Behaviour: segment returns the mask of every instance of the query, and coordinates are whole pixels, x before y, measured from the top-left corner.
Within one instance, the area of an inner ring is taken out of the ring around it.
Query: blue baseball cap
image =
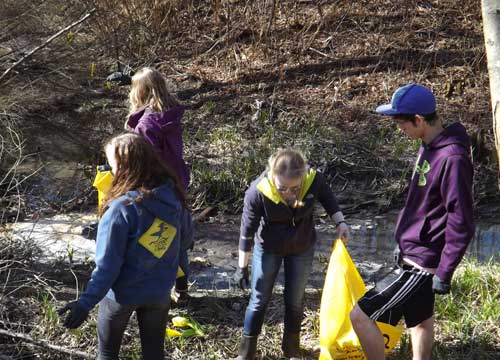
[[[395,91],[392,97],[391,104],[387,104],[381,105],[376,108],[376,112],[380,114],[387,115],[427,115],[436,112],[436,100],[431,90],[424,86],[412,83],[399,88]]]

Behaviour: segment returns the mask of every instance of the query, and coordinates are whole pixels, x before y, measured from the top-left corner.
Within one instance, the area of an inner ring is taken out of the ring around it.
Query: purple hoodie
[[[183,159],[183,148],[181,119],[185,109],[180,105],[163,112],[155,112],[148,106],[142,108],[130,115],[127,121],[127,125],[135,132],[143,136],[153,147],[155,151],[159,156],[177,175],[184,189],[187,189],[190,177],[189,170]]]
[[[423,144],[420,149],[405,205],[399,215],[395,230],[395,237],[400,247],[403,256],[423,267],[432,268],[437,268],[436,274],[442,281],[450,281],[456,268],[461,260],[474,233],[472,188],[473,176],[473,170],[470,152],[470,141],[465,129],[461,124],[456,123],[447,127],[429,144]]]

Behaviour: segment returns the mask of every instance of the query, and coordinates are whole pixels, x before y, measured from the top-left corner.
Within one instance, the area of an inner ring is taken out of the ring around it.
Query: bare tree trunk
[[[499,161],[499,180],[498,184],[500,189],[500,2],[497,0],[482,0],[482,7],[483,27],[488,66],[489,77],[493,118],[493,128],[495,136],[495,144]]]

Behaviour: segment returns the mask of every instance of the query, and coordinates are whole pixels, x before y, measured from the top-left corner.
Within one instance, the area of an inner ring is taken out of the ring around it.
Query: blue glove
[[[442,294],[447,294],[451,291],[450,290],[451,287],[449,283],[445,282],[442,280],[436,275],[434,275],[433,278],[433,283],[432,288],[434,293],[437,294],[444,295]]]
[[[243,290],[248,289],[250,283],[249,278],[249,273],[248,266],[243,268],[238,267],[233,276],[233,281],[237,283],[239,287]]]
[[[87,318],[89,312],[82,307],[76,300],[67,304],[62,308],[58,310],[58,315],[62,316],[68,311],[70,311],[64,321],[63,326],[70,329],[75,329],[82,325]]]

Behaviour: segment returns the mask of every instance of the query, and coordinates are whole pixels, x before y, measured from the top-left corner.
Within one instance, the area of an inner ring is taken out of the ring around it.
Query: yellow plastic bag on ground
[[[329,264],[322,296],[320,311],[320,360],[361,360],[366,359],[351,323],[349,315],[356,302],[366,293],[366,287],[342,241],[337,239],[334,245]],[[400,339],[403,330],[402,326],[392,326],[388,324],[376,322],[384,337],[386,353],[390,352]]]
[[[102,203],[107,192],[111,189],[113,178],[113,174],[109,171],[100,171],[98,166],[96,176],[93,185],[98,191],[98,205],[100,206]]]

